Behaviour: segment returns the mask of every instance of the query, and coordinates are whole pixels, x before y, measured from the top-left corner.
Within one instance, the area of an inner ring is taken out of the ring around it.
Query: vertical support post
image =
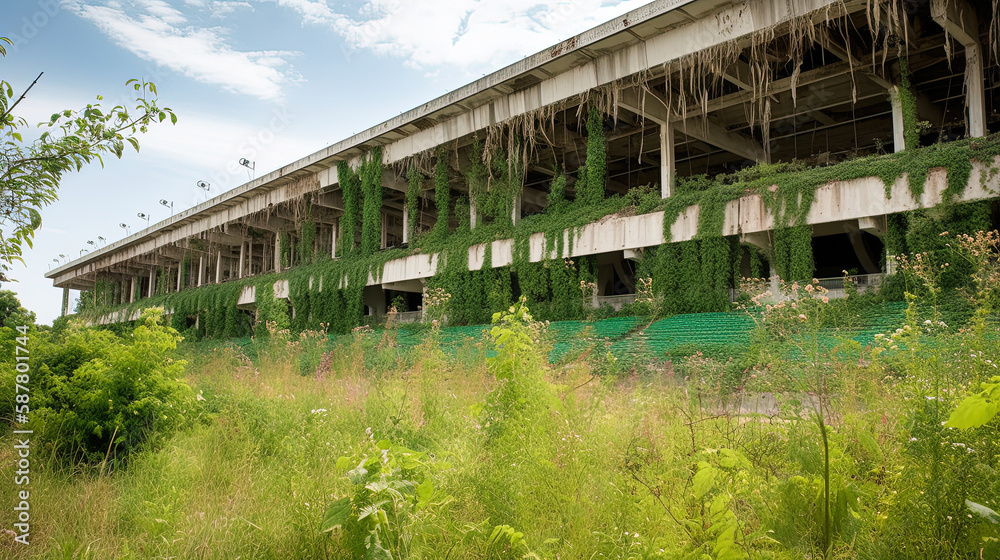
[[[661,176],[661,198],[669,198],[673,193],[673,187],[675,171],[674,127],[668,122],[660,123],[660,136],[661,158],[660,168]]]
[[[385,249],[388,245],[388,216],[383,212],[381,215],[381,233],[380,248]]]
[[[408,207],[405,203],[402,210],[403,216],[403,221],[402,244],[409,244],[409,222]]]
[[[979,40],[979,24],[975,7],[966,0],[931,0],[930,4],[931,18],[952,37],[961,43],[965,48],[966,63],[965,80],[968,134],[971,137],[983,137],[986,131],[985,91],[982,56],[982,47]]]
[[[339,227],[339,218],[335,218],[331,234],[331,258],[336,259],[337,255],[337,239]]]
[[[221,266],[222,258],[221,251],[218,251],[216,266],[215,283],[217,284],[221,283]]]
[[[281,271],[281,232],[279,231],[275,233],[275,242],[274,269],[277,273]]]
[[[135,277],[131,277],[131,284],[129,296],[129,303],[134,303],[136,290],[137,278]]]
[[[896,85],[888,89],[891,104],[894,148],[894,152],[900,152],[905,150],[905,124],[900,93],[900,86]]]
[[[985,97],[984,74],[982,58],[982,49],[977,40],[976,44],[965,45],[966,62],[965,79],[966,93],[966,100],[968,111],[968,133],[970,137],[984,137],[986,133],[986,112]]]
[[[239,266],[238,273],[238,278],[242,278],[243,276],[245,257],[246,242],[241,241],[240,254],[238,266]]]
[[[70,295],[69,288],[63,288],[62,296],[61,309],[62,311],[61,316],[66,316],[69,311],[69,303]]]
[[[517,225],[521,220],[522,208],[522,195],[518,194],[513,200],[512,209],[512,214],[511,219],[513,225]]]

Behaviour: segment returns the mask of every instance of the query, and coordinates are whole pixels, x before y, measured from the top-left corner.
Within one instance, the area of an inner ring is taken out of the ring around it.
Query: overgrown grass
[[[392,329],[337,337],[276,331],[245,344],[182,343],[176,357],[188,361],[187,380],[201,400],[197,421],[156,450],[141,450],[119,469],[68,468],[44,456],[32,457],[30,547],[14,543],[12,535],[0,535],[0,556],[12,558],[349,558],[345,530],[319,531],[330,504],[356,491],[340,458],[370,457],[381,440],[423,454],[435,494],[426,503],[401,501],[394,511],[411,507],[409,521],[392,529],[410,541],[410,557],[449,558],[714,558],[987,558],[999,555],[996,526],[969,511],[965,499],[995,508],[999,487],[996,421],[979,430],[949,430],[940,426],[959,398],[989,375],[1000,351],[983,341],[997,332],[928,328],[914,311],[904,329],[869,347],[848,340],[834,349],[807,341],[820,332],[801,325],[750,345],[753,361],[689,352],[646,356],[613,369],[601,347],[554,367],[541,363],[549,348],[544,338],[525,330],[525,345],[498,347],[491,337],[467,340],[444,353],[437,329],[425,330],[422,344],[404,350]],[[0,443],[0,462],[13,464],[13,441],[9,432]],[[822,409],[830,448],[825,454],[814,410]],[[831,528],[825,529],[824,482],[830,486]],[[12,527],[12,510],[0,510],[0,528]],[[5,476],[0,495],[13,496],[17,487]],[[780,360],[794,350],[802,355],[795,361]]]

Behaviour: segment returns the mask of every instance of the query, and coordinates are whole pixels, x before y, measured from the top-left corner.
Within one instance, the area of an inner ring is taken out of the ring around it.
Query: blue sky
[[[259,176],[410,109],[495,70],[644,4],[647,0],[468,0],[339,2],[331,0],[20,0],[7,4],[0,34],[13,40],[0,75],[19,95],[41,71],[44,75],[15,112],[33,125],[59,110],[80,108],[103,94],[105,107],[128,101],[131,90],[123,86],[129,78],[144,78],[157,84],[160,105],[172,108],[180,119],[175,126],[159,125],[140,138],[141,150],[64,177],[57,202],[45,209],[34,247],[25,256],[26,266],[14,265],[10,275],[19,281],[2,286],[17,292],[24,306],[37,313],[40,324],[58,317],[61,291],[42,275],[57,262],[80,257],[81,251],[125,237],[124,222],[132,233],[147,226],[137,213],[150,215],[152,224],[169,217],[171,210],[158,204],[159,199],[173,200],[175,213],[248,181],[248,170],[232,165],[241,158],[253,159]],[[210,194],[197,187],[199,180],[212,184]]]

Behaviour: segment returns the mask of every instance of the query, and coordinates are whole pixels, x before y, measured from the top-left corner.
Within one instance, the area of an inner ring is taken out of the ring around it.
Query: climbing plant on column
[[[593,107],[589,112],[586,124],[587,135],[586,176],[586,183],[578,182],[577,193],[577,199],[586,204],[598,204],[604,197],[606,178],[606,149],[607,151],[603,114]],[[581,181],[583,173],[581,172]]]
[[[383,168],[381,147],[376,147],[368,155],[360,165],[359,172],[363,202],[362,236],[361,251],[363,255],[371,255],[380,249],[382,220],[381,209],[383,199],[382,188],[382,176]]]
[[[435,204],[437,211],[437,220],[434,226],[434,236],[438,239],[444,239],[447,235],[449,231],[449,209],[450,191],[448,171],[448,155],[446,149],[442,148],[438,150],[434,181],[435,181]]]
[[[342,245],[344,254],[350,254],[356,247],[356,233],[361,215],[362,193],[361,180],[346,161],[340,161],[337,166],[338,178],[342,191],[344,206],[344,213],[340,219]]]
[[[408,220],[406,225],[408,233],[408,238],[411,244],[414,240],[420,218],[420,191],[424,176],[416,167],[411,167],[407,174],[408,184],[405,201],[408,215]]]

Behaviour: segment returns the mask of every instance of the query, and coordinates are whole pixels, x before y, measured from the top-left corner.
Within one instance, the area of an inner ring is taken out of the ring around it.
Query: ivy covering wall
[[[359,171],[363,201],[362,233],[361,252],[363,256],[370,256],[380,249],[382,220],[381,209],[383,201],[382,184],[383,165],[381,147],[376,147],[366,156],[361,165]]]
[[[274,277],[270,275],[174,293],[177,268],[159,270],[156,293],[162,294],[125,307],[134,308],[161,305],[175,310],[175,324],[186,327],[190,317],[201,316],[196,336],[236,336],[248,332],[251,315],[234,307],[242,286],[288,278],[295,316],[289,320],[293,329],[313,328],[327,322],[333,332],[346,332],[364,321],[363,291],[370,275],[378,282],[384,262],[416,253],[440,255],[438,274],[427,282],[452,294],[448,314],[453,323],[484,323],[492,311],[506,306],[523,293],[542,318],[559,319],[583,316],[585,298],[579,284],[593,282],[597,271],[593,257],[567,259],[577,228],[629,207],[631,213],[664,212],[664,235],[669,241],[671,227],[684,209],[696,204],[700,207],[696,239],[646,249],[637,274],[654,278],[654,290],[664,298],[664,313],[677,313],[725,309],[728,305],[728,289],[740,275],[740,263],[747,256],[751,275],[767,274],[768,264],[786,279],[807,278],[814,274],[810,226],[804,223],[818,187],[829,182],[873,176],[881,178],[891,194],[890,185],[906,176],[910,195],[919,197],[930,169],[942,166],[949,173],[944,205],[890,217],[885,241],[887,254],[941,250],[939,232],[967,233],[991,227],[991,201],[968,204],[953,203],[968,183],[973,161],[992,162],[1000,153],[1000,139],[995,136],[983,139],[964,140],[853,160],[829,167],[810,168],[798,163],[762,165],[715,177],[679,177],[675,196],[661,201],[656,188],[644,188],[582,204],[578,188],[576,203],[565,201],[565,176],[558,175],[549,187],[549,206],[545,213],[526,217],[515,227],[503,219],[472,229],[465,227],[442,237],[434,235],[412,240],[409,248],[378,251],[367,257],[356,253],[339,260],[319,258]],[[768,210],[776,217],[772,251],[739,245],[735,237],[722,237],[726,203],[753,193],[761,195]],[[488,265],[477,271],[468,271],[468,250],[471,245],[486,243],[485,263],[491,263],[489,240],[513,238],[514,258],[512,266],[494,269]],[[346,207],[363,208],[362,180],[347,165],[341,165]],[[101,284],[91,313],[105,312],[123,301],[122,288]],[[551,259],[533,263],[528,260],[529,237],[534,233],[542,233]],[[599,136],[589,133],[586,169],[605,167],[607,162],[590,159],[605,154],[607,149],[589,149]],[[439,155],[435,176],[435,191],[447,186],[447,158]],[[416,204],[422,176],[412,171],[406,204]],[[357,232],[359,218],[353,227],[346,211],[341,223],[346,231]],[[955,283],[961,283],[961,269],[955,266]]]
[[[340,219],[341,230],[340,234],[341,244],[344,249],[340,252],[345,256],[353,252],[357,248],[356,237],[361,218],[362,204],[362,191],[361,180],[355,172],[346,161],[340,161],[337,166],[339,183],[341,187],[344,206],[344,212]]]
[[[437,219],[433,228],[433,234],[437,240],[443,240],[449,234],[450,208],[450,192],[448,162],[448,153],[444,148],[438,149],[434,180],[435,202],[437,213]]]

